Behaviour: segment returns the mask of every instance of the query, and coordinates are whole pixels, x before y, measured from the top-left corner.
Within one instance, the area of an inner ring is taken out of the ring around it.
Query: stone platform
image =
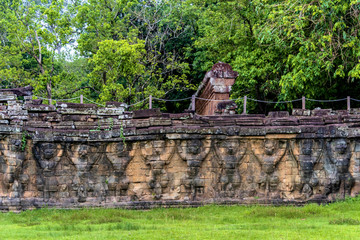
[[[31,100],[31,96],[22,96],[13,91],[0,91],[0,209],[4,211],[30,209],[46,206],[61,208],[100,207],[119,207],[140,209],[160,206],[169,207],[197,206],[210,203],[229,204],[302,204],[308,202],[327,202],[359,194],[360,187],[360,109],[335,111],[330,109],[316,110],[294,110],[291,116],[288,112],[272,112],[267,115],[235,115],[201,116],[192,112],[176,114],[162,113],[157,109],[128,112],[124,110],[124,104],[110,102],[104,109],[91,104],[58,103],[54,106],[44,105],[38,100]]]

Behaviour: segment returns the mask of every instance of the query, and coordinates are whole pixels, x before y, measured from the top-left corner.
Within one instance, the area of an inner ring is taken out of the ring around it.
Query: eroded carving
[[[168,173],[166,171],[166,165],[168,165],[170,160],[174,153],[175,143],[173,140],[166,141],[162,140],[156,140],[152,141],[142,142],[140,146],[141,148],[141,152],[146,164],[150,167],[150,171],[148,179],[148,185],[152,192],[154,198],[159,199],[162,197],[163,191],[168,185],[169,179]]]
[[[247,147],[245,142],[243,142],[238,139],[229,139],[227,140],[217,141],[215,145],[215,150],[218,160],[219,158],[219,163],[221,170],[220,177],[219,181],[221,186],[221,196],[232,197],[235,195],[236,191],[240,186],[241,182],[241,178],[239,170],[239,167],[244,156],[246,152]]]
[[[179,141],[177,149],[180,156],[187,164],[187,172],[186,176],[182,180],[182,182],[185,187],[190,193],[191,199],[195,198],[197,193],[202,193],[204,189],[204,181],[198,177],[199,170],[202,163],[210,151],[211,141],[209,138],[204,140],[200,139],[191,139],[189,140]]]
[[[280,181],[276,169],[278,165],[281,160],[285,155],[287,148],[287,142],[284,140],[268,139],[264,139],[266,140],[252,142],[251,144],[255,158],[261,166],[261,172],[258,180],[258,184],[260,191],[264,192],[267,197],[270,192],[278,190],[276,189]]]
[[[134,155],[132,151],[132,143],[114,142],[116,143],[111,143],[107,145],[106,150],[106,155],[109,160],[112,164],[114,171],[114,177],[109,179],[108,183],[111,189],[115,189],[115,195],[126,195],[126,190],[128,189],[129,181],[126,175],[126,169],[129,163],[133,159]]]
[[[105,190],[104,190],[106,183],[105,184],[106,178],[98,171],[101,169],[95,169],[95,173],[92,171],[94,164],[100,161],[104,154],[104,145],[99,143],[91,143],[87,144],[72,144],[67,146],[67,156],[74,165],[77,171],[75,178],[76,179],[74,189],[76,189],[78,201],[84,203],[91,192],[91,196],[99,196],[101,197],[105,195]]]
[[[353,178],[349,171],[350,160],[352,155],[351,149],[350,145],[348,141],[344,139],[335,139],[337,140],[328,141],[326,145],[327,145],[327,152],[330,162],[335,166],[334,170],[335,170],[332,174],[330,169],[327,170],[330,171],[331,186],[331,190],[327,190],[330,192],[339,192],[343,197],[347,194],[350,194],[351,188],[353,184]]]
[[[20,197],[21,193],[21,185],[20,180],[22,165],[25,159],[25,153],[21,149],[20,145],[20,140],[13,139],[8,142],[4,141],[0,142],[0,171],[1,169],[0,175],[0,179],[1,183],[0,188],[0,194],[9,196],[13,198]],[[0,136],[0,140],[4,138]]]
[[[50,143],[36,143],[33,148],[33,153],[39,167],[40,171],[39,177],[37,180],[37,186],[39,191],[43,191],[43,195],[44,199],[48,199],[58,191],[58,184],[55,173],[55,169],[61,158],[64,152],[62,144]]]
[[[300,139],[302,140],[292,141],[291,144],[291,148],[293,155],[295,159],[298,164],[300,176],[301,177],[300,181],[299,191],[303,196],[306,199],[310,198],[313,194],[313,188],[318,185],[319,182],[317,174],[314,171],[315,165],[319,163],[319,161],[323,154],[324,144],[323,140],[318,140],[316,141],[312,139]]]

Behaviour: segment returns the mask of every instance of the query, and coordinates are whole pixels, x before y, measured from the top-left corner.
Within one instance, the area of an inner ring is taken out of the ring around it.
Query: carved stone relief
[[[39,178],[37,178],[37,187],[39,191],[43,192],[43,198],[48,199],[55,195],[58,190],[58,184],[55,173],[55,169],[61,158],[64,152],[62,144],[52,143],[36,143],[33,148],[33,153],[39,167],[40,174],[38,174]]]
[[[298,165],[300,176],[300,183],[297,189],[303,196],[304,199],[309,199],[313,194],[313,188],[319,184],[319,180],[317,175],[314,171],[315,166],[319,163],[320,159],[323,155],[324,149],[324,140],[302,139],[301,140],[291,141],[291,151]]]
[[[350,194],[351,188],[353,184],[353,178],[349,171],[350,162],[352,154],[351,144],[345,139],[336,139],[327,142],[326,145],[327,152],[330,162],[330,163],[334,165],[334,169],[326,169],[329,173],[329,177],[331,181],[331,186],[329,186],[331,192],[334,193],[338,192],[343,198],[346,194]]]
[[[1,141],[0,144],[0,182],[1,180],[0,189],[0,195],[5,195],[14,198],[20,197],[22,189],[20,177],[23,163],[25,159],[25,155],[23,151],[21,151],[21,141],[17,139],[12,139],[7,141],[3,141],[4,137],[0,136]]]
[[[198,139],[192,139],[188,140],[179,141],[177,145],[178,152],[180,156],[187,164],[187,173],[182,180],[182,182],[185,188],[190,195],[191,199],[195,198],[197,194],[200,194],[204,192],[204,181],[198,177],[200,167],[202,163],[208,154],[210,150],[211,140],[207,139],[206,140]]]
[[[217,158],[219,162],[220,170],[220,176],[219,180],[220,186],[220,195],[224,197],[234,197],[241,184],[241,178],[239,168],[242,160],[245,155],[247,148],[247,144],[239,139],[229,139],[227,140],[220,140],[215,143],[215,151]]]
[[[142,156],[144,158],[146,165],[148,165],[150,169],[148,178],[147,182],[152,194],[155,199],[159,199],[162,197],[163,191],[168,185],[169,181],[169,177],[167,172],[166,167],[169,163],[174,153],[175,147],[175,142],[172,140],[165,141],[163,140],[156,140],[144,142],[140,144]]]
[[[93,143],[89,144],[74,144],[68,145],[67,150],[67,155],[76,168],[77,172],[74,181],[74,189],[77,193],[78,201],[81,202],[85,202],[88,196],[92,197],[101,196],[105,195],[104,190],[105,186],[105,182],[104,178],[101,173],[97,174],[100,169],[95,169],[95,173],[92,171],[94,164],[100,161],[104,154],[104,145],[99,143]]]
[[[259,177],[257,181],[258,185],[258,189],[262,194],[263,192],[267,198],[270,192],[273,192],[277,190],[278,185],[280,181],[277,171],[277,167],[279,163],[285,155],[287,148],[287,143],[285,140],[269,139],[258,141],[253,141],[251,144],[254,156],[256,161],[260,164],[261,168],[261,172]]]
[[[134,156],[132,149],[132,143],[114,142],[116,143],[109,143],[106,148],[106,156],[111,163],[114,170],[114,175],[110,178],[108,183],[111,189],[115,189],[115,196],[125,196],[129,185],[129,180],[126,175],[126,169],[129,163]]]

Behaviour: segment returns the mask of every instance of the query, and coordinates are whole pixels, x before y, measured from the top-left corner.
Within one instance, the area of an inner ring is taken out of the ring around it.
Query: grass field
[[[13,213],[0,213],[0,239],[143,239],[219,239],[223,240],[240,239],[360,239],[360,197],[327,205],[310,204],[303,207],[293,207],[289,206],[277,207],[255,206],[218,206],[214,205],[196,208],[176,209],[155,209],[147,211],[114,209],[51,210],[53,209],[46,209],[26,211],[19,214]]]

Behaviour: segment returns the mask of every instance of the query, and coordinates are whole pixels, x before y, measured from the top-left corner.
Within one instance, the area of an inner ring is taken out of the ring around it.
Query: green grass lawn
[[[327,205],[310,204],[303,207],[297,207],[285,206],[281,207],[261,206],[220,206],[214,205],[196,208],[174,209],[156,209],[145,211],[136,210],[106,209],[58,210],[46,209],[27,211],[20,213],[0,213],[0,239],[143,239],[219,239],[223,240],[240,239],[360,239],[360,197]]]

